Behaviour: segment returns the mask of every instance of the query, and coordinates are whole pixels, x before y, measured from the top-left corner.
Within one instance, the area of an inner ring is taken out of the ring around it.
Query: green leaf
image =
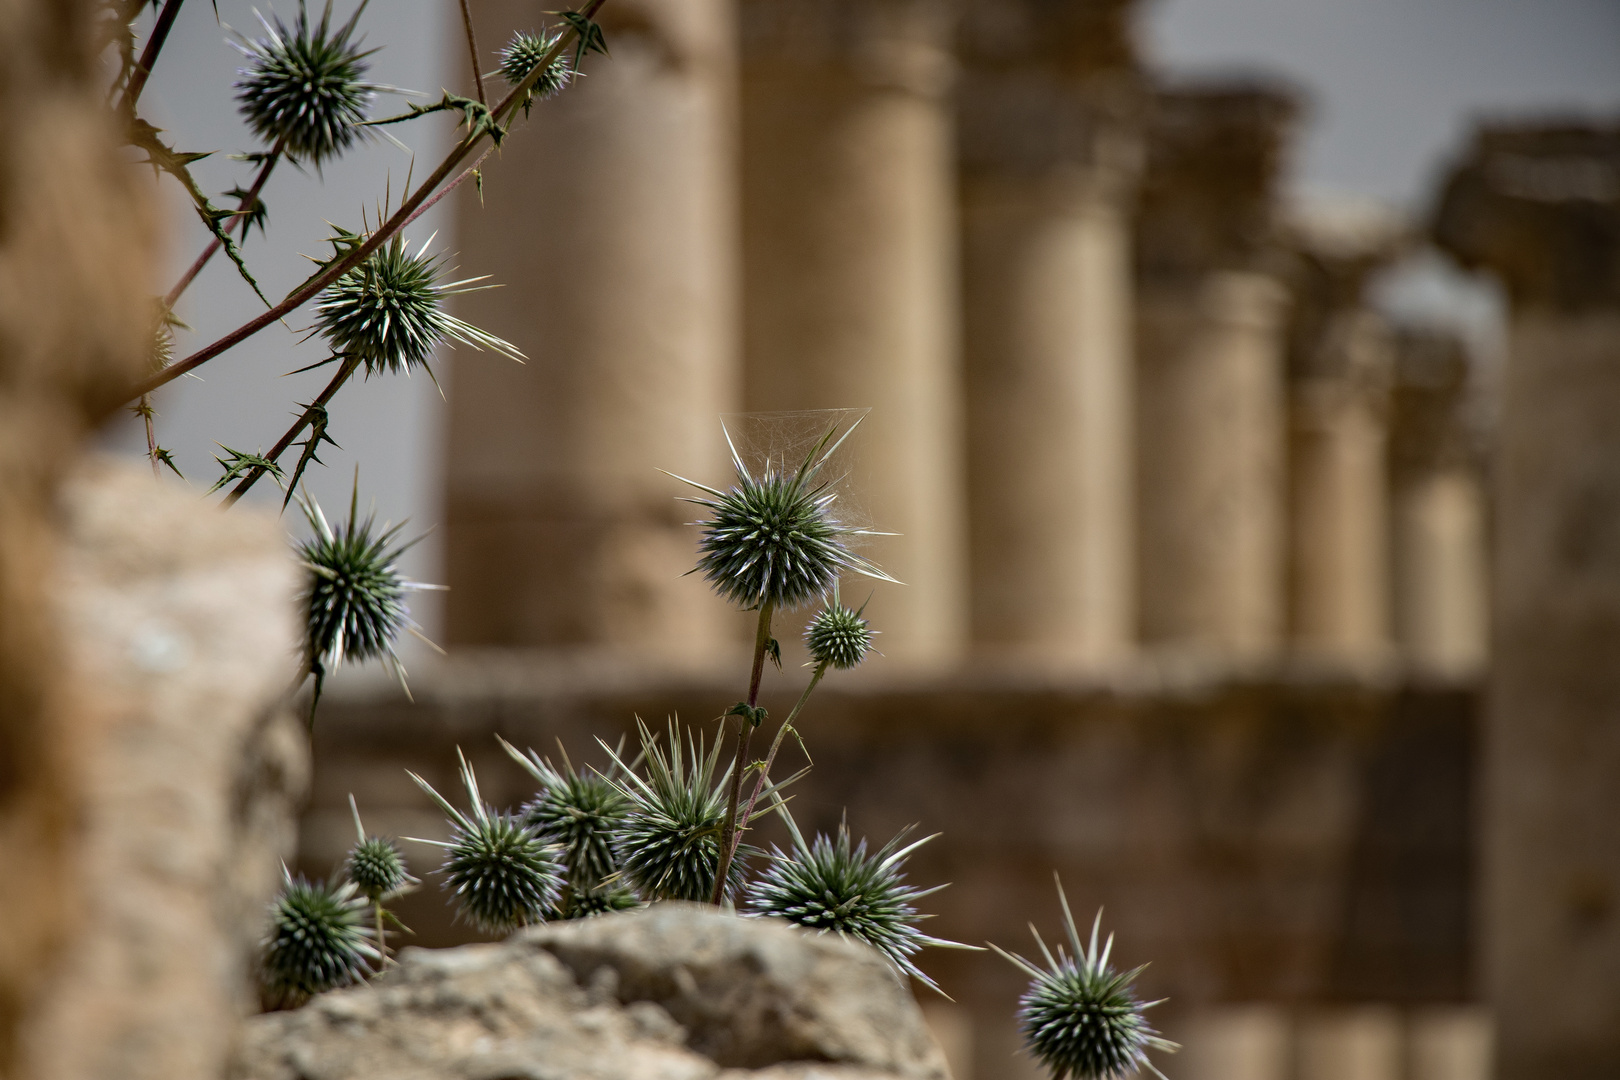
[[[154,448],[151,455],[155,462],[159,462],[166,466],[178,477],[183,480],[184,476],[177,467],[170,450],[160,446]]]
[[[224,472],[206,494],[211,494],[231,483],[244,478],[252,473],[268,473],[279,483],[284,479],[283,470],[274,462],[258,453],[247,453],[220,444],[225,453],[225,457],[216,456],[215,460],[220,464]]]
[[[464,97],[444,91],[440,101],[429,105],[407,104],[407,112],[364,122],[358,126],[383,126],[405,122],[430,114],[448,111],[459,111],[472,138],[488,132],[495,146],[500,146],[507,133],[505,128],[496,123],[492,112],[488,106],[478,100]]]
[[[751,706],[744,702],[739,702],[730,708],[725,715],[739,715],[752,724],[753,727],[758,728],[768,716],[768,710],[762,706]]]
[[[273,306],[247,268],[235,243],[221,225],[221,221],[235,217],[233,212],[216,207],[201,190],[189,171],[189,164],[210,156],[212,152],[180,152],[166,145],[157,137],[162,130],[135,116],[129,122],[127,133],[130,144],[146,152],[148,156],[146,163],[175,177],[185,188],[192,199],[196,210],[205,225],[220,243],[244,279],[267,307]]]
[[[290,481],[284,485],[285,489],[283,509],[288,505],[303,473],[310,462],[325,465],[317,456],[322,441],[336,448],[342,448],[327,435],[329,416],[325,406],[312,404],[305,407],[309,418],[309,438],[300,444],[303,448]]]
[[[579,11],[565,11],[563,12],[548,12],[559,17],[578,34],[576,50],[573,66],[577,69],[584,55],[593,52],[609,55],[604,35],[599,25]]]

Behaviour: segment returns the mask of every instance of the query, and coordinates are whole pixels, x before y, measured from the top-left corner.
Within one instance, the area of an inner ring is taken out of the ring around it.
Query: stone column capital
[[[1301,111],[1297,92],[1278,84],[1236,83],[1163,91],[1154,97],[1137,233],[1138,265],[1150,277],[1198,276],[1217,269],[1274,270],[1279,238],[1276,191],[1284,154]]]
[[[956,67],[950,46],[957,8],[953,0],[740,0],[738,9],[744,62],[779,68],[836,69],[863,86],[900,90],[926,97],[942,97],[953,83]]]
[[[1491,271],[1501,278],[1515,306],[1567,312],[1620,309],[1620,124],[1563,123],[1486,126],[1445,183],[1433,225],[1436,242],[1466,266]]]

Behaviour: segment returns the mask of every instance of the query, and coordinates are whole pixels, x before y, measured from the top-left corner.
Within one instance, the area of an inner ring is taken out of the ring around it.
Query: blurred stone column
[[[1274,187],[1296,109],[1292,98],[1278,90],[1240,86],[1160,94],[1152,132],[1137,229],[1138,496],[1142,634],[1147,644],[1172,645],[1238,660],[1266,659],[1281,646],[1285,623],[1285,448],[1284,331],[1289,299],[1277,275]]]
[[[730,476],[717,416],[737,405],[734,138],[735,82],[733,11],[727,0],[614,0],[601,15],[613,56],[588,58],[585,76],[552,101],[538,102],[485,173],[482,206],[469,187],[458,203],[459,261],[469,274],[489,273],[504,288],[464,296],[460,314],[518,344],[531,358],[526,366],[463,351],[455,358],[450,393],[448,636],[453,644],[617,646],[653,654],[702,656],[727,636],[730,620],[698,577],[681,577],[695,562],[694,509],[674,499],[685,491],[658,468],[714,483]],[[539,10],[512,0],[474,0],[481,41],[494,53],[514,27],[532,29]]]
[[[937,662],[958,654],[967,629],[956,299],[955,160],[948,92],[951,84],[950,5],[944,0],[741,0],[745,407],[758,411],[869,407],[873,410],[855,444],[857,470],[851,490],[875,527],[902,535],[874,545],[871,554],[907,587],[881,586],[869,610],[891,660]]]
[[[979,0],[969,6],[960,40],[967,68],[958,96],[962,149],[963,297],[973,636],[977,647],[990,654],[1094,665],[1116,660],[1131,650],[1136,631],[1130,225],[1141,155],[1138,78],[1125,21],[1132,0],[1096,0],[1059,7],[1022,0]]]
[[[1445,333],[1406,331],[1397,336],[1390,453],[1394,619],[1396,641],[1407,664],[1424,675],[1461,679],[1480,673],[1486,660],[1488,628],[1487,609],[1486,498],[1475,439],[1466,422],[1468,363],[1461,340]]]
[[[1447,184],[1435,227],[1441,244],[1468,265],[1496,272],[1512,300],[1512,321],[1495,463],[1494,630],[1484,748],[1484,968],[1497,1029],[1497,1075],[1504,1080],[1593,1080],[1620,1075],[1620,725],[1620,253],[1620,128],[1571,125],[1485,128]]]
[[[1292,646],[1310,656],[1359,666],[1387,659],[1390,645],[1389,502],[1386,459],[1392,350],[1390,330],[1381,317],[1366,307],[1363,294],[1368,277],[1398,253],[1401,237],[1395,221],[1343,207],[1323,207],[1291,228],[1296,255],[1289,355],[1289,627]]]

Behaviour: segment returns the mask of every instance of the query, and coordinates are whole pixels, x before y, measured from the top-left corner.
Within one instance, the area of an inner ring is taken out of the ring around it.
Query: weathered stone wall
[[[1175,1010],[1253,1000],[1302,1006],[1371,1001],[1407,1006],[1467,1001],[1471,997],[1473,694],[1466,688],[1421,690],[1301,674],[1233,681],[1208,672],[1143,669],[1116,682],[1006,680],[966,672],[949,680],[851,679],[819,690],[803,728],[815,769],[796,789],[795,814],[805,826],[832,827],[846,811],[852,828],[880,840],[910,822],[945,834],[914,857],[916,881],[954,883],[927,901],[930,933],[1023,949],[1030,919],[1051,934],[1060,926],[1051,874],[1058,870],[1079,913],[1104,905],[1122,963],[1154,962],[1143,979],[1146,994],[1173,996]],[[736,696],[735,673],[674,677],[589,657],[491,656],[465,659],[414,683],[417,705],[379,698],[334,699],[317,729],[315,796],[303,826],[302,859],[310,872],[328,873],[353,835],[345,798],[354,791],[371,826],[410,835],[441,836],[444,825],[402,771],[411,767],[448,791],[454,786],[455,747],[468,751],[493,802],[516,804],[528,790],[491,735],[553,753],[559,737],[575,760],[603,760],[594,738],[613,742],[640,716],[659,726],[673,712],[713,733],[713,718]],[[970,1014],[980,1077],[1003,1077],[1014,1045],[1010,1013],[1023,985],[1017,971],[989,954],[932,952],[922,962]],[[465,941],[431,879],[401,910],[425,944]],[[781,679],[764,700],[780,715],[797,680]],[[434,854],[418,846],[409,853],[419,872],[435,864]]]

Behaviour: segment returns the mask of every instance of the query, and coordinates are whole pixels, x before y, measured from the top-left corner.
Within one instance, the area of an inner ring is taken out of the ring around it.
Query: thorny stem
[[[480,65],[480,56],[477,44],[473,20],[468,0],[460,0],[460,7],[472,64],[472,74],[478,100],[484,106],[488,106]]]
[[[184,0],[167,0],[157,18],[141,56],[132,72],[119,105],[119,112],[132,112],[142,93]]]
[[[236,217],[225,224],[224,231],[228,234],[240,221],[245,238],[252,209],[270,174],[280,157],[283,143],[278,143],[264,162],[251,187],[239,203]],[[171,310],[185,290],[222,246],[219,237],[213,237],[208,245],[164,298],[164,306]]]
[[[352,357],[344,361],[339,371],[321,394],[311,403],[266,456],[267,461],[276,462],[310,422],[318,410],[322,409],[336,394],[359,366],[360,360]],[[255,466],[241,479],[224,500],[222,507],[228,508],[235,504],[253,485],[265,471],[262,467]]]
[[[380,968],[385,970],[390,962],[386,941],[383,906],[380,897],[374,901],[374,915],[376,927],[378,946],[381,957]]]
[[[746,830],[753,814],[758,799],[766,783],[775,758],[784,740],[806,703],[826,672],[828,664],[824,661],[817,665],[810,681],[777,733],[757,777],[745,810],[741,816],[742,825],[733,841],[732,850],[734,856],[736,848],[740,845],[742,832]]]
[[[368,257],[417,216],[429,194],[443,182],[489,132],[481,128],[464,136],[428,178],[403,201],[392,217],[363,243],[291,293],[280,303],[207,346],[130,389],[130,398],[143,395],[191,371],[250,337],[304,304],[353,267]],[[544,55],[529,73],[490,113],[497,125],[517,107],[523,96],[548,69],[553,60],[578,39],[579,31],[571,26]],[[592,18],[607,0],[589,0],[579,12],[587,21]]]
[[[138,409],[143,419],[149,459],[151,463],[155,476],[161,478],[161,467],[155,433],[154,413],[149,395],[142,395]]]
[[[755,725],[747,716],[739,718],[740,726],[736,738],[736,752],[729,785],[727,811],[721,837],[721,851],[711,903],[719,907],[736,847],[738,809],[740,801],[742,777],[747,759],[747,751]],[[767,648],[769,642],[774,602],[766,600],[760,608],[747,702],[750,711],[757,706]]]

